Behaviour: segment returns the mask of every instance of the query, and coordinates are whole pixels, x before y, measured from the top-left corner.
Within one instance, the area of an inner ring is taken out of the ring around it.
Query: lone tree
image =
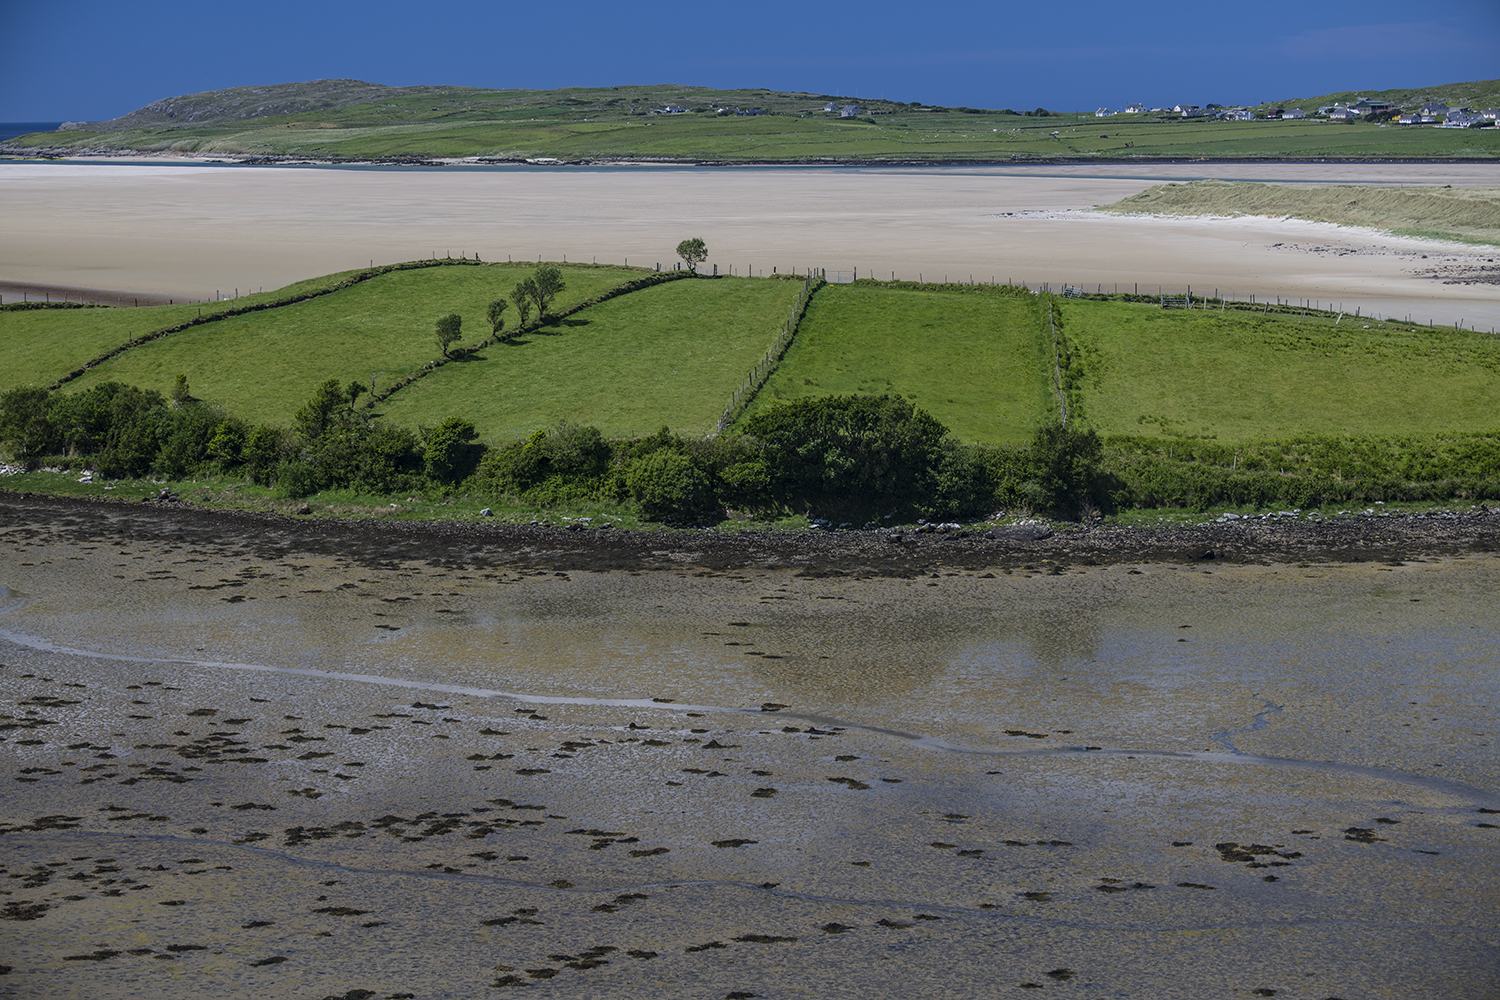
[[[533,278],[528,277],[515,285],[513,292],[513,300],[516,305],[519,315],[518,329],[522,329],[527,326],[533,304],[533,291],[535,282]]]
[[[489,303],[487,309],[487,317],[492,327],[492,334],[498,335],[504,326],[504,313],[509,303],[505,298],[499,298]]]
[[[688,266],[693,271],[706,260],[708,255],[708,250],[704,241],[700,238],[686,239],[677,245],[676,252]]]
[[[552,299],[566,288],[560,269],[550,265],[538,266],[532,277],[533,287],[532,295],[536,306],[539,320],[546,318]]]
[[[450,313],[436,321],[435,328],[436,337],[444,356],[448,355],[450,345],[460,340],[462,336],[461,329],[461,315],[454,313]]]

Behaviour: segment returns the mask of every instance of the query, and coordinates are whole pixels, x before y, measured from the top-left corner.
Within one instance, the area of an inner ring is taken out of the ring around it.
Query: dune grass
[[[1484,244],[1500,244],[1500,188],[1382,187],[1340,185],[1288,185],[1208,180],[1185,183],[1159,185],[1106,207],[1109,212],[1181,215],[1254,215],[1297,218],[1312,221],[1377,228],[1401,234],[1444,238]]]
[[[982,286],[898,286],[864,283],[827,286],[817,293],[784,360],[749,409],[748,415],[775,403],[810,397],[856,393],[902,395],[941,421],[960,439],[988,443],[1016,443],[1026,440],[1052,410],[1047,371],[1029,298]]]
[[[132,349],[67,384],[63,391],[79,391],[105,381],[118,381],[168,393],[178,373],[186,374],[194,397],[223,405],[230,412],[254,422],[288,423],[292,412],[310,396],[316,385],[329,378],[383,386],[441,355],[432,330],[437,318],[453,311],[464,317],[464,343],[472,343],[490,334],[484,311],[490,299],[509,296],[515,283],[533,271],[533,265],[496,265],[428,268],[390,273],[313,300],[231,318],[177,333]],[[554,305],[561,309],[640,275],[641,270],[578,265],[562,267],[567,287]],[[115,310],[75,310],[78,316]],[[117,310],[127,318],[147,310]]]
[[[1079,301],[1060,304],[1067,339],[1081,359],[1084,371],[1079,398],[1082,418],[1102,434],[1171,438],[1200,438],[1228,442],[1263,441],[1299,435],[1399,435],[1500,431],[1500,341],[1493,336],[1448,328],[1431,330],[1370,323],[1346,315],[1336,326],[1332,318],[1175,311],[1138,303]]]
[[[484,349],[477,358],[448,365],[401,390],[377,409],[393,422],[409,426],[434,425],[449,415],[462,415],[498,444],[561,421],[597,426],[609,436],[645,435],[665,425],[683,434],[702,435],[711,430],[736,387],[773,342],[801,287],[801,281],[724,277],[714,280],[675,281],[621,296],[508,342]]]

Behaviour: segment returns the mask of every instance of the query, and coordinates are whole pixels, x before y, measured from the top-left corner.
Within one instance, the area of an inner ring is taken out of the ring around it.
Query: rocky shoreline
[[[1321,520],[1271,518],[1159,527],[1005,526],[981,530],[933,528],[907,530],[720,533],[712,530],[637,531],[449,522],[313,518],[205,508],[174,501],[133,502],[0,491],[0,529],[47,522],[60,531],[91,534],[105,523],[135,538],[229,540],[267,553],[291,550],[348,553],[364,561],[415,560],[565,570],[687,570],[793,569],[814,576],[913,576],[942,569],[1063,572],[1067,567],[1151,563],[1349,563],[1449,556],[1500,551],[1500,509],[1397,515],[1380,514]]]

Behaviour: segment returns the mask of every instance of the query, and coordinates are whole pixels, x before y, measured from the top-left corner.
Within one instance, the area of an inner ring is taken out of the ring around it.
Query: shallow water
[[[1500,764],[1494,751],[1500,558],[1484,556],[1400,565],[1095,567],[1062,575],[941,570],[915,578],[817,579],[782,571],[543,572],[473,548],[402,560],[380,545],[341,553],[224,539],[146,537],[113,524],[14,517],[0,533],[0,686],[4,699],[0,859],[6,870],[3,996],[344,995],[471,997],[526,984],[564,996],[992,996],[1035,987],[1092,996],[1481,997],[1499,993],[1500,924],[1491,887],[1500,871]]]

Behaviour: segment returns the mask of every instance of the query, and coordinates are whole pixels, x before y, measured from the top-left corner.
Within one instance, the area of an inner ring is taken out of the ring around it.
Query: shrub
[[[280,493],[286,497],[295,499],[310,496],[320,489],[318,471],[305,462],[293,460],[281,463],[276,470],[275,481]]]
[[[442,422],[433,432],[424,453],[424,470],[428,478],[437,483],[450,484],[461,481],[471,475],[477,466],[484,446],[472,444],[478,434],[472,422],[458,417],[450,417]]]
[[[837,396],[794,401],[755,414],[746,424],[747,433],[764,442],[771,474],[770,492],[777,502],[791,509],[857,523],[869,522],[898,510],[914,510],[929,494],[948,430],[939,421],[899,397]]]
[[[651,520],[697,523],[716,518],[721,512],[710,480],[687,455],[671,450],[662,449],[634,460],[626,470],[626,481],[632,497],[639,503],[644,516]]]
[[[1032,475],[1046,506],[1061,514],[1075,513],[1081,503],[1091,501],[1102,451],[1102,442],[1093,430],[1079,430],[1076,425],[1066,426],[1059,423],[1051,423],[1038,428],[1034,434],[1030,452]]]

